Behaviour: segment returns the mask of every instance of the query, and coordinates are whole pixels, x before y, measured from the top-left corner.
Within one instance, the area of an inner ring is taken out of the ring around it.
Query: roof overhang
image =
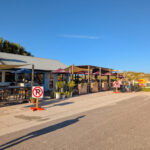
[[[17,68],[22,66],[26,66],[28,64],[24,65],[10,65],[4,64],[0,64],[0,70],[6,69],[10,69]]]
[[[72,65],[68,67],[65,69],[65,70],[70,73],[75,73],[84,72],[88,72],[88,69],[84,68],[81,68],[77,66]]]

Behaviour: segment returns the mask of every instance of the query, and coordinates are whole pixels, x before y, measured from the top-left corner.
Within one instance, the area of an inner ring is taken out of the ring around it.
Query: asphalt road
[[[69,117],[50,122],[37,126],[6,135],[0,137],[0,149],[22,150],[26,150],[30,149],[35,150],[150,150],[150,96],[146,95],[141,95],[115,104],[97,109],[92,110],[79,114]]]

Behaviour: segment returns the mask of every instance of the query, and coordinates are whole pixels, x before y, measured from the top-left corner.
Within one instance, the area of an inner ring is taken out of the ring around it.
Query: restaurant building
[[[60,68],[64,69],[68,66],[56,60],[50,59],[41,58],[30,56],[25,56],[14,54],[0,52],[0,64],[9,65],[19,65],[21,66],[14,69],[10,69],[0,70],[0,85],[8,84],[9,85],[14,84],[16,81],[16,79],[19,85],[24,84],[21,82],[24,82],[23,79],[25,77],[25,80],[31,82],[31,73],[27,75],[27,72],[25,76],[23,74],[20,74],[16,76],[16,71],[24,68],[31,71],[32,69],[33,64],[34,66],[34,73],[35,71],[34,78],[34,83],[38,85],[44,86],[44,91],[47,91],[54,88],[55,83],[54,83],[57,79],[57,75],[50,73],[54,70],[56,70]]]

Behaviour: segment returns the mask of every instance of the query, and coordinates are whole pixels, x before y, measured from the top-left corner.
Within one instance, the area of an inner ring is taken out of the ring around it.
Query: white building
[[[56,70],[60,68],[64,69],[65,68],[68,66],[56,60],[40,58],[29,56],[24,56],[15,54],[0,52],[0,64],[15,65],[26,65],[21,67],[20,67],[16,69],[2,70],[0,70],[0,83],[4,83],[5,82],[10,83],[14,80],[15,76],[13,72],[15,70],[22,69],[20,68],[32,69],[32,65],[34,65],[35,73],[36,76],[42,76],[43,81],[40,81],[43,86],[44,86],[44,90],[47,91],[51,88],[53,88],[54,83],[56,80],[57,76],[54,76],[54,74],[51,74],[51,71]]]

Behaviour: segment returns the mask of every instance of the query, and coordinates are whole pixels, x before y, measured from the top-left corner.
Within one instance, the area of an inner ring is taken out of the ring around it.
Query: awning
[[[10,65],[4,64],[0,64],[0,69],[10,69],[17,68],[22,66],[26,66],[24,65]],[[26,65],[28,65],[27,63]]]
[[[76,73],[83,72],[81,73],[85,72],[88,72],[88,69],[78,67],[74,66],[70,66],[65,69],[65,70],[69,72],[69,73],[73,73],[71,72]]]

